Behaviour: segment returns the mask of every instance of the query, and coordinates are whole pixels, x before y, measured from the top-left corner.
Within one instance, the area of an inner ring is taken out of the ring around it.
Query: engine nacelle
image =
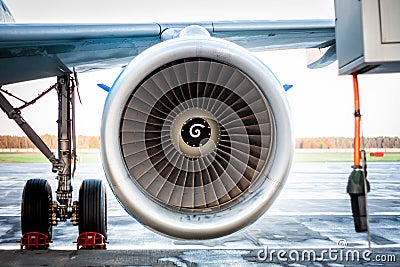
[[[245,49],[227,41],[209,37],[194,28],[188,28],[179,38],[163,42],[148,49],[139,55],[128,65],[115,82],[106,102],[103,115],[101,134],[101,153],[106,176],[115,195],[126,210],[144,225],[164,235],[182,239],[203,239],[220,237],[234,232],[253,222],[267,210],[281,190],[289,172],[293,155],[293,142],[289,110],[281,85],[273,74],[264,64]]]

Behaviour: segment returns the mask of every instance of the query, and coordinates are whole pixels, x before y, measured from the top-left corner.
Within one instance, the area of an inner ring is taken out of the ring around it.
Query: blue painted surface
[[[97,84],[98,86],[99,87],[105,91],[108,92],[112,91],[110,90],[112,89],[108,86],[104,84]]]
[[[283,87],[285,91],[286,91],[290,90],[293,86],[294,85],[284,84]]]

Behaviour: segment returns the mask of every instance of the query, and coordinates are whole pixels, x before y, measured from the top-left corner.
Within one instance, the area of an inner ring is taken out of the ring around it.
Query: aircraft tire
[[[79,195],[79,234],[86,232],[96,232],[101,234],[107,239],[107,206],[106,189],[101,180],[90,180],[84,180],[80,188]]]
[[[51,211],[52,195],[52,191],[50,186],[47,180],[41,179],[32,179],[27,181],[24,188],[22,196],[21,211],[21,222],[22,234],[30,232],[39,232],[47,235],[50,242],[52,239],[52,225],[50,219]]]

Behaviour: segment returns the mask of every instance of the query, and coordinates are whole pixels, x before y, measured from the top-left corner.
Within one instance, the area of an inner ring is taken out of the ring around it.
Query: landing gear
[[[46,180],[40,179],[31,179],[25,185],[22,197],[21,214],[21,219],[22,235],[27,237],[27,240],[33,237],[32,233],[43,233],[47,238],[43,238],[42,247],[48,245],[52,238],[52,225],[51,221],[52,199],[52,193],[50,185]],[[21,241],[21,246],[24,245],[29,247],[31,243],[23,244]]]
[[[32,249],[47,248],[52,238],[52,226],[70,219],[73,225],[79,225],[78,249],[80,240],[84,240],[81,248],[105,248],[107,233],[106,190],[101,180],[85,180],[82,184],[79,194],[79,201],[72,202],[72,194],[73,188],[71,182],[74,175],[76,164],[75,109],[75,91],[77,87],[77,78],[67,74],[57,77],[57,83],[49,88],[32,101],[27,102],[0,88],[0,108],[7,114],[9,118],[14,120],[27,136],[46,157],[52,165],[52,171],[57,174],[58,186],[56,192],[56,201],[52,201],[52,191],[47,181],[40,179],[29,180],[26,184],[22,199],[21,223],[22,229],[21,248],[28,248]],[[21,110],[34,103],[53,89],[57,91],[58,99],[58,158],[22,117]],[[3,94],[7,94],[25,103],[20,107],[13,107]]]

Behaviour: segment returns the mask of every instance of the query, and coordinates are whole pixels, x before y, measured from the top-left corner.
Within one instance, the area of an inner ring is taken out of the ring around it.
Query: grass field
[[[296,153],[295,158],[295,162],[353,162],[353,153]],[[47,163],[48,161],[42,154],[34,153],[0,153],[0,163]],[[400,154],[385,154],[385,157],[373,157],[367,156],[367,162],[400,162]],[[100,154],[80,154],[78,157],[78,163],[96,163],[100,162]]]
[[[47,163],[49,162],[44,155],[37,153],[0,153],[0,163]],[[100,162],[100,155],[98,154],[82,154],[78,155],[78,162],[83,163],[95,163]]]
[[[295,158],[295,162],[353,162],[353,153],[296,153]],[[367,162],[396,162],[400,161],[400,154],[385,154],[384,157],[370,157],[368,153],[367,156]]]

